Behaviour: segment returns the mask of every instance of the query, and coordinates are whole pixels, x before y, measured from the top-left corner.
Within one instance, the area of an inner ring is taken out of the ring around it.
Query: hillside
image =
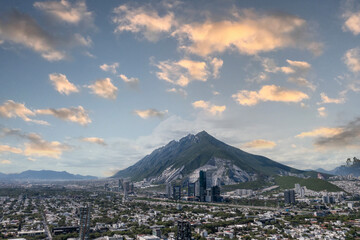
[[[189,135],[177,141],[171,141],[165,146],[157,149],[132,166],[118,172],[112,177],[116,177],[130,178],[136,181],[146,178],[157,183],[162,183],[187,177],[190,181],[195,178],[200,170],[214,171],[213,177],[223,185],[235,184],[241,182],[253,181],[275,175],[289,175],[289,174],[302,176],[307,175],[311,173],[295,169],[285,165],[281,164],[263,156],[255,155],[248,153],[224,143],[211,136],[207,132],[203,131],[195,135]]]
[[[0,181],[20,181],[39,180],[43,180],[41,181],[50,180],[54,181],[57,180],[86,180],[97,179],[97,177],[91,176],[84,176],[77,174],[76,175],[69,173],[65,171],[59,172],[60,171],[43,170],[37,171],[33,170],[29,170],[20,173],[4,174],[0,174]]]
[[[315,191],[325,191],[332,192],[343,191],[343,190],[335,185],[334,185],[327,181],[315,178],[305,178],[307,179],[290,176],[276,176],[275,179],[275,184],[280,186],[280,188],[285,189],[290,189],[294,188],[295,184],[298,183],[302,186],[306,186],[308,190],[309,189]]]

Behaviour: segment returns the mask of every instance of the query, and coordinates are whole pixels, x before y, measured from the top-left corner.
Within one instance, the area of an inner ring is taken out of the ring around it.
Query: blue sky
[[[260,154],[293,167],[304,169],[320,167],[330,169],[344,163],[346,158],[358,155],[360,137],[359,99],[360,83],[360,4],[354,1],[231,1],[21,1],[3,1],[0,14],[0,172],[6,173],[45,169],[66,171],[103,177],[131,165],[153,150],[172,140],[204,130],[221,140],[251,153]]]

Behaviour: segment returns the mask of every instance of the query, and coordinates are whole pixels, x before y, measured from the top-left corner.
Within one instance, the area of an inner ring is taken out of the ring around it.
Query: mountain
[[[348,158],[346,162],[346,165],[342,165],[333,169],[328,171],[321,168],[317,169],[316,171],[323,173],[331,174],[336,175],[343,176],[352,175],[355,177],[359,177],[360,175],[360,159],[359,159],[355,157],[352,159]]]
[[[179,179],[193,181],[197,178],[200,170],[205,170],[212,173],[212,182],[224,185],[234,184],[242,182],[254,181],[276,175],[289,175],[298,176],[311,175],[315,176],[316,172],[307,172],[295,169],[285,165],[281,164],[263,156],[255,155],[248,153],[224,143],[211,136],[207,132],[203,131],[195,135],[190,134],[178,141],[171,141],[165,146],[155,150],[151,154],[146,156],[135,164],[127,168],[116,173],[113,178],[130,178],[135,181],[143,180],[145,178],[155,183],[164,183]]]
[[[0,181],[18,181],[39,180],[43,180],[41,181],[48,180],[56,181],[58,180],[62,181],[63,180],[86,180],[97,179],[97,177],[91,176],[84,176],[77,174],[76,175],[69,173],[65,171],[60,172],[58,171],[45,170],[37,171],[33,170],[29,170],[20,173],[6,174],[0,173]]]

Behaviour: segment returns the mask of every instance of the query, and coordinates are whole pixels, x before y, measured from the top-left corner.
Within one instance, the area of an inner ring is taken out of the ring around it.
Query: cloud
[[[86,138],[82,138],[81,141],[93,143],[105,146],[107,145],[104,140],[104,139],[96,137],[88,137]]]
[[[114,74],[118,73],[117,72],[117,68],[119,67],[119,63],[116,62],[110,65],[106,64],[104,64],[100,65],[100,69],[101,69],[106,72],[110,72]]]
[[[81,125],[86,125],[92,122],[88,114],[88,113],[82,106],[78,106],[78,107],[65,108],[55,109],[52,108],[48,109],[42,109],[36,110],[36,113],[42,115],[51,115],[62,120],[69,121],[77,123]]]
[[[78,88],[72,83],[67,79],[66,75],[57,73],[51,73],[53,74],[49,74],[49,78],[52,83],[57,91],[62,94],[69,95],[70,93],[74,93],[79,92]]]
[[[317,139],[316,140],[314,144],[317,148],[322,149],[338,149],[342,150],[350,148],[353,148],[358,149],[360,146],[360,118],[356,118],[356,119],[337,129],[341,129],[335,134],[329,135],[331,136],[323,136]]]
[[[237,93],[232,95],[233,99],[238,103],[242,105],[248,106],[252,106],[257,104],[261,101],[288,102],[299,102],[305,99],[307,99],[310,97],[308,95],[302,92],[294,90],[287,89],[279,86],[273,85],[264,85],[258,92],[254,91],[242,90]]]
[[[134,88],[136,88],[137,87],[139,83],[139,79],[137,78],[129,78],[123,74],[120,74],[119,76],[125,83]]]
[[[158,40],[161,34],[170,32],[172,28],[176,23],[172,12],[167,12],[167,14],[160,16],[157,11],[143,7],[136,8],[125,5],[121,5],[113,10],[115,15],[112,19],[113,23],[117,25],[115,29],[115,33],[121,33],[125,31],[135,33],[142,33],[145,38],[150,41],[154,42]]]
[[[326,117],[327,116],[326,109],[325,107],[319,107],[317,110],[320,117]]]
[[[23,151],[19,148],[12,147],[7,145],[0,145],[0,153],[5,152],[10,152],[16,154],[21,154]]]
[[[160,71],[156,73],[157,77],[162,80],[164,80],[173,84],[183,87],[187,86],[191,81],[201,81],[206,82],[210,76],[218,77],[219,71],[222,65],[223,61],[219,59],[215,58],[211,59],[209,63],[202,61],[194,61],[186,58],[179,61],[171,61],[169,60],[165,61],[161,61],[157,64],[154,64]],[[209,69],[212,68],[212,74]]]
[[[211,103],[207,101],[200,100],[192,103],[193,107],[195,108],[199,108],[204,110],[212,115],[218,115],[222,113],[222,112],[226,110],[226,106],[224,105],[221,106],[212,104]]]
[[[213,58],[210,63],[212,65],[213,69],[213,77],[216,78],[220,75],[219,74],[220,69],[223,65],[223,61],[222,59],[214,58]]]
[[[343,26],[343,30],[347,30],[352,32],[354,35],[358,35],[360,32],[360,12],[357,12],[353,13],[349,16],[347,18]]]
[[[187,95],[187,93],[184,89],[180,88],[169,88],[171,89],[167,89],[166,92],[175,93],[182,95],[184,97],[188,96]]]
[[[44,140],[41,136],[35,133],[24,133],[18,129],[14,129],[2,128],[2,137],[7,136],[15,136],[25,140],[26,141],[24,145],[25,146],[24,150],[18,149],[12,149],[12,152],[24,155],[28,157],[28,160],[33,161],[31,157],[36,156],[41,157],[60,158],[63,152],[71,149],[70,146],[61,143],[57,141],[48,141]],[[5,146],[5,151],[7,148]]]
[[[168,112],[168,110],[163,111],[159,111],[155,109],[148,109],[146,110],[135,110],[134,113],[140,117],[144,119],[147,119],[151,117],[156,117],[161,118],[165,116]]]
[[[54,37],[40,27],[34,19],[27,15],[14,10],[8,15],[8,19],[5,20],[3,19],[0,20],[0,37],[2,40],[9,41],[14,43],[23,45],[31,49],[36,52],[40,53],[43,58],[50,61],[56,61],[65,59],[65,53],[60,51],[56,47],[58,43],[55,37]]]
[[[61,143],[56,141],[52,141],[50,142],[43,139],[42,139],[40,135],[33,133],[29,133],[26,138],[30,141],[26,143],[25,144],[24,156],[28,156],[48,157],[52,158],[59,159],[64,151],[66,151],[70,149],[70,147]]]
[[[342,128],[333,128],[321,127],[308,132],[303,132],[295,136],[296,138],[313,137],[331,137],[339,134],[343,132],[345,130]]]
[[[318,105],[321,104],[326,104],[330,103],[339,104],[345,103],[345,98],[341,97],[342,98],[331,98],[327,96],[323,91],[320,95],[322,101],[317,103]]]
[[[13,163],[9,160],[1,160],[0,163],[5,165],[6,163],[7,165]]]
[[[32,122],[38,124],[45,125],[49,125],[50,124],[45,121],[39,120],[36,120],[29,118],[36,115],[35,112],[34,112],[26,107],[25,104],[21,103],[17,103],[12,100],[8,100],[2,105],[0,105],[0,116],[6,118],[13,118],[18,117],[27,122]]]
[[[116,99],[117,95],[118,88],[117,87],[113,85],[110,78],[106,78],[104,79],[100,79],[96,81],[91,85],[87,86],[87,87],[91,89],[93,94],[97,95],[104,98],[111,99]]]
[[[344,61],[350,71],[355,72],[359,72],[360,70],[360,49],[358,46],[357,48],[349,49],[345,54],[343,58]]]
[[[79,24],[80,22],[84,22],[92,24],[93,20],[93,13],[88,11],[87,10],[86,1],[77,1],[73,3],[66,0],[62,0],[60,1],[55,1],[35,2],[33,6],[43,11],[47,14],[58,20],[71,24]]]
[[[180,48],[185,49],[190,52],[202,56],[206,56],[215,53],[221,53],[227,50],[236,50],[240,53],[244,54],[253,55],[263,52],[267,52],[289,47],[303,48],[311,51],[317,55],[321,53],[322,44],[311,40],[311,38],[306,21],[296,16],[284,14],[260,14],[248,9],[240,12],[237,16],[233,16],[231,20],[214,21],[209,19],[202,23],[196,23],[184,24],[171,34],[178,38],[181,44]]]
[[[243,147],[247,148],[264,149],[270,149],[274,148],[277,144],[275,142],[261,139],[257,139],[250,142],[245,143],[243,146]]]

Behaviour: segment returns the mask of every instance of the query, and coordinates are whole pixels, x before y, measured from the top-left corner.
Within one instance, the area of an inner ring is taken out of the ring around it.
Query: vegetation
[[[264,180],[261,180],[257,181],[252,181],[246,182],[230,185],[221,186],[221,191],[224,192],[228,192],[233,191],[237,189],[249,189],[256,190],[268,187],[272,185],[274,185],[269,182],[263,181]]]
[[[276,176],[274,179],[276,185],[279,185],[280,188],[285,189],[294,188],[295,183],[299,183],[302,186],[306,186],[308,190],[309,189],[315,191],[325,191],[332,192],[345,191],[335,185],[334,185],[327,181],[315,178],[300,178],[292,176]]]

